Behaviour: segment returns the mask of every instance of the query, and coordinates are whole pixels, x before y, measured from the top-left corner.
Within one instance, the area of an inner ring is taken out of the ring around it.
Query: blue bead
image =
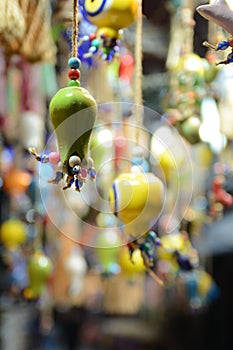
[[[229,47],[229,43],[227,41],[223,41],[219,43],[218,44],[217,48],[218,46],[218,50],[224,50],[228,48]]]
[[[77,69],[80,68],[81,64],[81,61],[76,57],[71,57],[68,61],[68,66],[73,69]]]

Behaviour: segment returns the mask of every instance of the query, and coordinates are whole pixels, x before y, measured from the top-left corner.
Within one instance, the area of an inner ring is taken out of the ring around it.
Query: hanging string
[[[139,144],[140,128],[139,128],[142,124],[143,122],[142,109],[143,100],[142,95],[142,77],[143,73],[142,64],[142,0],[138,0],[137,24],[136,29],[136,35],[135,56],[135,106],[136,104],[135,116],[137,128],[136,135],[136,141],[137,145]]]
[[[78,17],[79,5],[78,0],[73,0],[73,18],[72,35],[72,57],[77,57],[78,41]]]

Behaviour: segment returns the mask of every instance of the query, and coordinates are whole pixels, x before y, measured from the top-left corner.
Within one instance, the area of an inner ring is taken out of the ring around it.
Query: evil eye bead
[[[72,169],[72,173],[78,175],[76,174],[80,174],[81,170],[80,166],[79,165],[75,165]]]
[[[75,165],[80,165],[81,163],[81,161],[80,157],[76,156],[71,156],[69,159],[69,166],[73,168]]]
[[[103,11],[105,6],[107,2],[107,0],[87,0],[84,2],[84,6],[85,10],[89,16],[96,16]]]
[[[68,66],[72,69],[79,69],[81,65],[81,61],[76,57],[71,57],[68,61]]]

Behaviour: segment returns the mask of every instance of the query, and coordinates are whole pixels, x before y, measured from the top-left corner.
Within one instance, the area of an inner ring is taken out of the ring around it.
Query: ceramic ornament
[[[109,61],[119,52],[119,48],[118,41],[121,37],[120,30],[129,26],[135,22],[137,13],[138,4],[138,0],[99,0],[95,1],[91,0],[84,0],[84,10],[88,20],[97,27],[97,31],[82,39],[81,43],[86,40],[90,40],[91,44],[89,51],[84,57],[90,57],[96,54],[100,55],[102,59]]]
[[[159,215],[163,207],[164,199],[164,186],[161,180],[151,173],[123,173],[116,178],[109,192],[110,207],[112,211],[125,225],[125,233],[128,238],[137,238],[149,231],[151,221]]]
[[[40,297],[43,292],[44,289],[48,279],[52,272],[53,266],[51,261],[43,252],[38,250],[34,254],[30,256],[28,263],[28,270],[29,288],[25,290],[25,297],[29,299],[35,299]]]
[[[96,174],[92,159],[88,157],[89,145],[90,136],[96,120],[97,112],[97,106],[95,100],[87,90],[81,87],[79,82],[81,61],[77,58],[77,17],[78,1],[74,0],[74,7],[76,10],[74,14],[73,37],[73,45],[72,56],[68,61],[69,70],[68,73],[69,81],[68,86],[59,90],[52,99],[49,106],[50,119],[56,135],[59,151],[59,156],[55,151],[48,155],[45,154],[39,155],[34,148],[29,149],[30,153],[39,161],[43,163],[48,163],[57,164],[60,160],[62,164],[62,170],[57,171],[55,178],[48,182],[58,184],[66,174],[66,185],[63,189],[69,188],[74,184],[76,190],[80,191],[85,181],[87,176],[94,181]]]

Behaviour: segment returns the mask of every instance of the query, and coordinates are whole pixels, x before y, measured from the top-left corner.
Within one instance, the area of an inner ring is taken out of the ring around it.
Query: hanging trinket
[[[98,1],[84,0],[84,9],[88,20],[93,24],[97,26],[97,30],[95,33],[91,33],[88,37],[85,37],[81,40],[89,40],[91,44],[89,51],[84,57],[90,57],[98,53],[102,59],[109,61],[119,52],[119,47],[118,42],[121,37],[120,30],[133,24],[136,18],[138,0],[123,0],[125,1],[117,0],[112,1],[104,0]]]
[[[81,63],[77,56],[77,23],[78,1],[74,0],[74,13],[73,36],[72,40],[73,44],[72,56],[68,61],[69,70],[68,75],[70,80],[67,87],[60,89],[51,100],[49,108],[51,122],[54,128],[58,143],[59,153],[53,152],[48,155],[38,155],[33,148],[29,149],[30,153],[39,161],[43,163],[49,162],[55,164],[61,161],[62,165],[62,170],[57,172],[55,178],[48,182],[58,184],[66,173],[66,185],[63,189],[70,188],[74,183],[76,191],[80,191],[85,181],[87,176],[94,181],[96,174],[92,160],[88,155],[89,141],[96,118],[97,112],[97,106],[95,100],[88,91],[80,86],[79,77],[80,79],[80,67]]]
[[[232,35],[233,35],[233,12],[230,7],[225,0],[216,0],[210,4],[201,5],[196,9],[199,14],[203,17],[210,21],[215,23]],[[216,51],[221,51],[226,49],[231,48],[231,51],[228,55],[225,60],[216,63],[216,65],[225,64],[225,65],[233,62],[233,39],[231,36],[228,40],[224,40],[214,45],[206,41],[203,42],[203,46],[205,46]]]

